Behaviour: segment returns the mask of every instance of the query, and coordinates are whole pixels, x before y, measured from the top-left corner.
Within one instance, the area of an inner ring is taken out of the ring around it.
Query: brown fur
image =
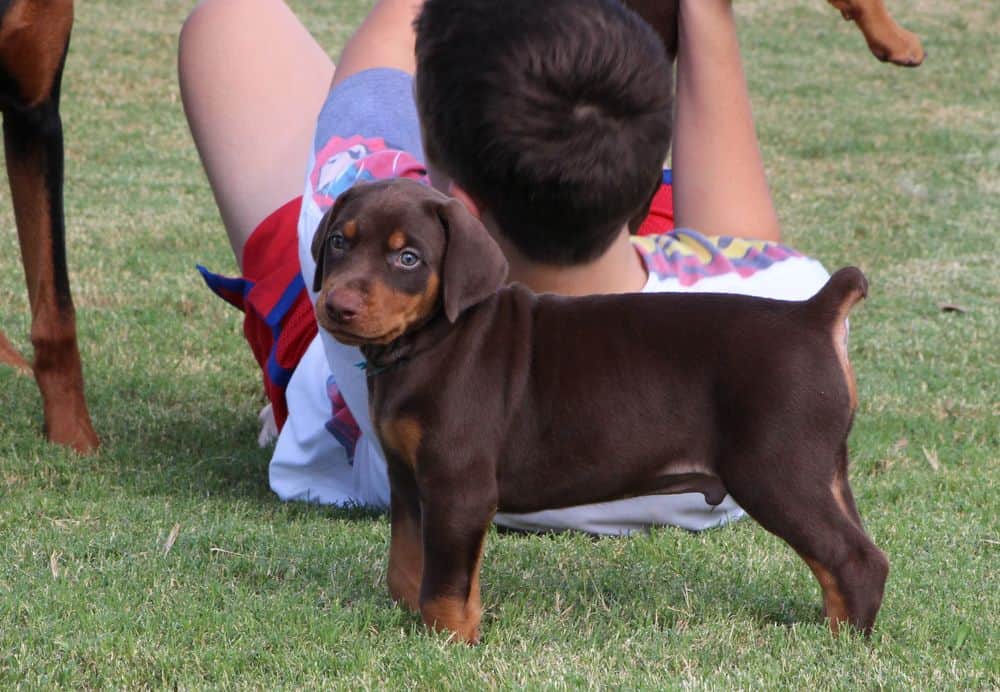
[[[691,294],[642,294],[569,298],[534,294],[519,286],[504,287],[507,264],[483,227],[456,202],[414,181],[399,180],[356,186],[326,215],[313,246],[320,272],[318,310],[325,311],[334,300],[329,292],[352,281],[393,287],[407,295],[425,295],[430,277],[440,277],[440,300],[421,299],[425,314],[407,315],[405,332],[390,343],[358,332],[367,322],[360,312],[345,320],[328,313],[336,338],[360,345],[370,368],[370,410],[389,464],[392,518],[391,591],[412,608],[419,571],[419,607],[425,622],[471,643],[479,639],[479,570],[485,533],[496,511],[526,512],[652,493],[701,492],[714,504],[728,491],[750,515],[800,553],[820,581],[832,631],[847,623],[869,633],[879,608],[888,567],[884,556],[864,533],[847,480],[846,441],[854,414],[853,396],[834,337],[851,305],[867,292],[866,278],[855,268],[842,269],[808,302],[790,302],[731,295]],[[421,270],[395,268],[384,240],[399,228],[421,253]],[[346,219],[357,219],[358,234],[345,248],[330,250]],[[398,307],[372,300],[358,309],[382,316]]]
[[[392,529],[387,580],[391,596],[394,600],[401,602],[414,612],[420,612],[420,589],[422,574],[422,550],[421,527],[408,513],[400,511],[392,513]]]
[[[918,67],[925,59],[925,52],[918,37],[900,26],[892,17],[882,0],[827,0],[840,11],[845,20],[854,21],[863,34],[871,52],[880,60],[907,67]]]
[[[399,456],[411,470],[416,471],[417,455],[423,435],[423,431],[418,420],[411,418],[403,418],[398,420],[384,421],[380,427],[379,438],[387,441],[387,446],[399,454]]]
[[[818,562],[812,559],[803,558],[814,574],[821,586],[823,598],[823,611],[828,619],[831,630],[836,635],[839,631],[840,623],[848,621],[851,616],[845,598],[837,586],[836,580],[831,573]]]
[[[19,99],[24,107],[31,108],[38,106],[49,100],[61,69],[64,51],[68,41],[73,20],[73,0],[12,0],[0,24],[0,63],[9,77],[18,85]]]
[[[100,443],[92,425],[85,400],[82,370],[78,351],[75,318],[66,265],[62,190],[63,180],[63,150],[59,103],[60,80],[73,18],[72,0],[11,0],[0,19],[0,107],[4,116],[4,143],[13,204],[32,315],[31,338],[35,356],[32,368],[43,398],[45,429],[49,439],[83,453],[95,449]],[[27,362],[0,333],[0,362],[24,370]]]
[[[830,4],[840,11],[845,20],[854,21],[864,36],[872,54],[880,60],[907,67],[918,67],[925,59],[925,52],[918,37],[900,26],[892,17],[882,0],[828,0]],[[624,4],[642,16],[659,34],[671,59],[676,55],[677,43],[677,18],[678,4],[676,0],[621,0]]]

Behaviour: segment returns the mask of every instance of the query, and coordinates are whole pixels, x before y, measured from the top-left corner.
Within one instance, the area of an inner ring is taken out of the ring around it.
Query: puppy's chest
[[[480,319],[458,324],[448,338],[413,357],[406,363],[380,373],[369,380],[370,414],[383,445],[394,450],[411,462],[421,452],[447,453],[457,440],[474,440],[478,443],[498,445],[521,405],[530,378],[532,341],[529,333],[508,320],[495,321],[482,319],[492,315],[478,315]]]
[[[370,404],[373,422],[406,417],[418,418],[427,425],[440,427],[453,420],[489,412],[494,417],[501,416],[505,408],[513,406],[530,376],[530,346],[523,341],[501,343],[482,341],[459,348],[439,348],[415,357],[403,364],[372,377],[369,381]]]

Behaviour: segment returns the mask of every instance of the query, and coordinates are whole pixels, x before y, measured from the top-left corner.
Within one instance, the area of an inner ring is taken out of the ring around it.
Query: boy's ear
[[[325,247],[330,234],[337,223],[337,219],[353,189],[349,188],[339,195],[333,204],[322,217],[313,238],[311,249],[311,253],[316,263],[316,267],[313,282],[313,292],[317,293],[321,290],[326,256]]]
[[[448,191],[449,195],[459,200],[465,207],[468,212],[477,219],[481,221],[483,209],[481,205],[463,188],[452,181],[449,186]]]
[[[481,222],[468,211],[462,202],[454,199],[437,207],[438,218],[444,229],[447,243],[442,264],[443,304],[446,317],[453,324],[462,311],[488,298],[506,283],[508,264],[501,250]]]

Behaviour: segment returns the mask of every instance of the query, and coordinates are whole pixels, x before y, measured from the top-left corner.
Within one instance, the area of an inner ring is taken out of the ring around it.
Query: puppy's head
[[[448,320],[454,323],[462,311],[490,296],[506,282],[507,264],[502,252],[479,221],[458,202],[429,187],[405,178],[366,184],[358,184],[342,194],[321,221],[311,248],[317,264],[313,290],[319,294],[315,304],[318,323],[339,341],[350,345],[387,344],[427,322],[442,308]]]

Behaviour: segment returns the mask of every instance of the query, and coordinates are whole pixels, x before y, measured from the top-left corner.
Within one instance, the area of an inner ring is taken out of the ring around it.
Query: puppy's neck
[[[366,360],[366,372],[370,378],[388,369],[400,367],[438,343],[448,332],[451,326],[445,317],[442,309],[425,323],[411,328],[395,340],[386,344],[366,344],[359,347]]]

